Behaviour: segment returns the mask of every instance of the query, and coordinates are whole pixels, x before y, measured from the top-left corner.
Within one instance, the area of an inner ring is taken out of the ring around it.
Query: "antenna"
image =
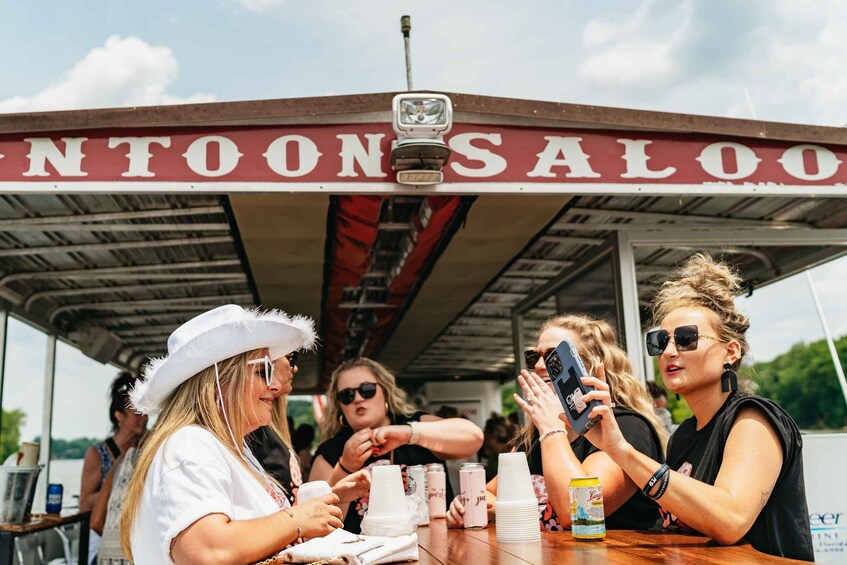
[[[407,86],[407,90],[413,90],[412,81],[410,45],[411,18],[407,15],[401,16],[401,29],[404,39]]]

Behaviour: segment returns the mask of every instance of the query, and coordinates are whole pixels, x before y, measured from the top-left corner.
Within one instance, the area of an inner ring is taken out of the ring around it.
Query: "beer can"
[[[407,477],[406,496],[415,495],[426,504],[427,509],[422,521],[418,525],[425,525],[429,524],[428,500],[427,494],[426,469],[425,465],[413,465],[406,468]]]
[[[50,483],[47,488],[46,506],[45,509],[46,513],[51,514],[58,514],[62,511],[63,484]]]
[[[488,524],[488,516],[486,498],[485,468],[481,463],[462,463],[460,470],[460,495],[464,511],[464,528],[485,528]]]
[[[600,482],[597,477],[576,477],[571,479],[569,487],[571,520],[571,532],[575,539],[585,541],[598,541],[604,539],[606,533],[604,507]]]
[[[426,465],[426,488],[429,511],[430,518],[442,518],[446,516],[446,474],[442,463],[432,463]]]

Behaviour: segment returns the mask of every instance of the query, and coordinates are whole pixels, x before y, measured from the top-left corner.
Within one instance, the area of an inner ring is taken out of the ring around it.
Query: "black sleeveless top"
[[[732,394],[707,425],[697,431],[697,420],[693,417],[683,422],[672,436],[669,442],[667,464],[674,470],[713,486],[722,463],[724,446],[740,409],[753,406],[768,418],[781,441],[783,452],[782,468],[767,503],[761,511],[750,530],[743,536],[756,549],[768,554],[809,561],[814,561],[814,556],[805,491],[802,457],[802,438],[798,428],[787,412],[771,400],[758,396],[737,392]],[[670,512],[661,509],[665,528],[690,528]]]
[[[430,463],[444,463],[444,461],[427,449],[417,445],[402,445],[393,450],[393,464],[400,465],[405,489],[406,485],[406,467],[413,465],[424,465]],[[350,427],[345,426],[336,435],[320,444],[316,451],[315,456],[321,455],[331,466],[335,466],[342,454],[345,443],[354,433]],[[361,521],[367,508],[368,498],[364,496],[350,504],[344,523],[344,529],[357,535],[361,530]],[[369,458],[364,464],[362,468],[370,470],[374,465],[391,463],[392,457],[390,452],[379,456]],[[426,412],[417,412],[410,417],[390,415],[391,424],[405,424],[410,421],[419,421]],[[449,480],[446,480],[446,498],[448,505],[454,496]]]

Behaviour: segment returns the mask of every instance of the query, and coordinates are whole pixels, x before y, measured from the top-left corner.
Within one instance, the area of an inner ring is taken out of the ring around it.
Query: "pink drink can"
[[[464,528],[485,528],[488,524],[488,517],[486,495],[485,468],[481,463],[463,463],[460,469],[460,481],[461,501],[464,507]]]
[[[430,518],[442,518],[446,516],[446,474],[442,463],[433,463],[427,464],[426,469],[427,498]]]

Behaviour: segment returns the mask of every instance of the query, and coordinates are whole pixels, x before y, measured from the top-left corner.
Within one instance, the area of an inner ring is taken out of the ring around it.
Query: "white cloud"
[[[679,57],[682,52],[681,45],[689,35],[688,31],[692,23],[691,2],[685,2],[665,13],[662,4],[654,0],[645,0],[631,16],[620,19],[596,18],[588,22],[583,31],[583,45],[588,55],[579,70],[580,75],[597,87],[636,87],[644,89],[654,89],[677,79],[681,72]]]
[[[32,96],[19,96],[0,101],[0,113],[54,110],[188,103],[213,101],[217,98],[213,94],[199,93],[184,98],[167,93],[168,86],[177,78],[179,71],[178,62],[169,48],[162,46],[155,47],[136,37],[110,36],[104,45],[93,49],[58,81]]]
[[[229,3],[236,3],[248,11],[261,14],[268,12],[281,6],[285,3],[285,0],[228,0]]]

